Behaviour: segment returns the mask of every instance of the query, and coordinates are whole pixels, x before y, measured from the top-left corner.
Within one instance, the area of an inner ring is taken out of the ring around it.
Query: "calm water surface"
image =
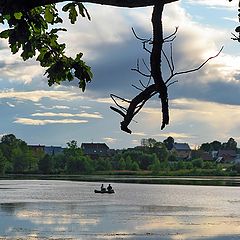
[[[98,189],[102,183],[90,182],[81,182],[42,180],[0,180],[0,239],[76,239],[80,240],[101,239],[123,239],[138,240],[142,239],[153,240],[193,240],[197,239],[204,240],[219,240],[240,239],[240,187],[206,186],[162,185],[112,183],[116,193],[110,195],[93,193],[94,189]]]

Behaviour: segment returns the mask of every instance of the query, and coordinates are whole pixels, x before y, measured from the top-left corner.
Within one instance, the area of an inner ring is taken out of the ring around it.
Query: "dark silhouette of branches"
[[[0,0],[0,13],[8,14],[10,13],[19,12],[24,10],[27,11],[36,7],[43,6],[51,4],[69,2],[68,0]],[[76,0],[73,2],[84,3],[92,3],[102,5],[106,5],[119,7],[130,8],[136,8],[141,7],[152,6],[155,4],[155,0],[102,0]],[[159,3],[163,5],[166,4],[179,1],[180,0],[158,0]]]
[[[174,77],[178,75],[186,74],[194,72],[200,70],[203,66],[207,64],[207,62],[214,58],[215,58],[222,52],[223,48],[223,45],[216,55],[210,57],[197,67],[189,70],[179,71],[181,72],[175,72],[175,74],[173,70],[171,74],[169,77],[165,82],[166,84]]]
[[[129,125],[133,119],[139,112],[147,101],[155,95],[158,94],[160,100],[162,112],[162,122],[161,129],[162,129],[169,124],[168,90],[170,86],[177,82],[177,80],[172,80],[175,76],[190,73],[197,71],[203,67],[209,61],[219,55],[223,48],[223,46],[220,50],[215,56],[210,57],[197,67],[192,69],[178,72],[175,72],[175,69],[173,53],[173,42],[175,39],[178,31],[178,27],[176,27],[175,31],[167,37],[163,38],[162,21],[162,15],[164,4],[157,2],[154,6],[152,15],[153,37],[151,38],[142,38],[138,36],[132,27],[132,31],[137,40],[141,41],[143,50],[144,50],[150,54],[150,67],[146,64],[145,60],[141,60],[143,64],[149,73],[146,73],[141,70],[140,62],[138,58],[137,62],[136,67],[131,69],[136,72],[142,76],[148,79],[147,85],[140,80],[139,81],[141,88],[137,86],[131,85],[139,91],[140,91],[131,101],[113,94],[110,95],[117,107],[109,107],[114,111],[121,115],[123,117],[123,121],[121,121],[121,130],[130,133]],[[166,81],[164,80],[162,74],[162,58],[165,59],[170,72],[170,74]],[[163,49],[163,44],[169,44],[170,50],[170,56],[167,56]],[[124,104],[128,104],[127,108],[116,101],[119,100]],[[147,47],[152,46],[151,50]],[[152,80],[153,84],[150,84]]]

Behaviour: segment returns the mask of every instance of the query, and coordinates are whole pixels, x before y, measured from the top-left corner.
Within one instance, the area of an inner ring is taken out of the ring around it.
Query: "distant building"
[[[191,152],[191,156],[193,159],[200,158],[205,161],[213,161],[214,159],[212,154],[208,152],[206,152],[202,150],[192,150]]]
[[[219,150],[218,153],[216,162],[220,162],[229,163],[235,160],[237,156],[236,151],[234,150]]]
[[[44,147],[46,146],[42,145],[38,144],[40,145],[28,145],[29,148],[32,152],[34,156],[44,155]]]
[[[171,152],[175,154],[178,159],[186,160],[191,158],[191,150],[188,144],[186,143],[174,143]]]
[[[59,154],[63,153],[64,150],[65,149],[59,146],[44,146],[44,153],[50,155],[50,156]]]
[[[31,149],[34,155],[37,156],[47,154],[52,156],[53,155],[59,154],[63,152],[64,148],[57,146],[53,146],[37,145],[28,145],[29,149]]]
[[[108,146],[104,143],[82,143],[81,146],[82,149],[84,154],[88,155],[92,157],[101,157],[108,156],[110,154],[110,150]]]

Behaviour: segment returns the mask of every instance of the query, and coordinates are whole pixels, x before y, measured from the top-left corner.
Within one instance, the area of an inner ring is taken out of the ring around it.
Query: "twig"
[[[135,85],[132,84],[132,87],[136,88],[138,90],[142,91],[144,90],[140,88]]]
[[[172,37],[174,37],[174,40],[176,36],[175,36],[177,33],[179,27],[175,27],[175,31],[171,34],[163,39],[164,42],[167,42],[165,41]]]
[[[170,85],[174,85],[173,84],[178,82],[178,80],[176,80],[172,82],[167,85],[167,87],[172,86]]]
[[[178,75],[185,74],[197,71],[199,70],[210,60],[217,57],[222,51],[224,47],[222,46],[220,50],[219,50],[217,54],[211,57],[210,57],[206,60],[200,65],[197,67],[193,69],[182,71],[174,73],[165,81],[165,85],[166,84],[175,76]]]

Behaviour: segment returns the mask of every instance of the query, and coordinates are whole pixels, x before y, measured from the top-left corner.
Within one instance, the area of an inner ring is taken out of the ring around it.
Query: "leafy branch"
[[[59,15],[58,10],[54,4],[41,6],[28,10],[0,15],[0,23],[7,23],[9,27],[8,29],[4,30],[0,33],[0,37],[7,39],[12,53],[15,54],[20,51],[21,52],[21,56],[24,61],[35,56],[37,61],[39,61],[42,67],[46,68],[45,74],[47,75],[49,87],[55,83],[59,84],[66,80],[71,81],[76,77],[79,81],[79,87],[84,91],[88,82],[90,82],[93,76],[90,68],[82,59],[83,53],[77,53],[75,58],[66,56],[65,52],[66,44],[58,42],[58,33],[61,31],[68,31],[64,28],[54,28],[54,25],[62,23],[63,19]],[[87,17],[90,21],[90,16],[86,9],[82,3],[72,2],[63,6],[62,10],[69,13],[69,20],[73,25],[76,21],[78,16]]]

